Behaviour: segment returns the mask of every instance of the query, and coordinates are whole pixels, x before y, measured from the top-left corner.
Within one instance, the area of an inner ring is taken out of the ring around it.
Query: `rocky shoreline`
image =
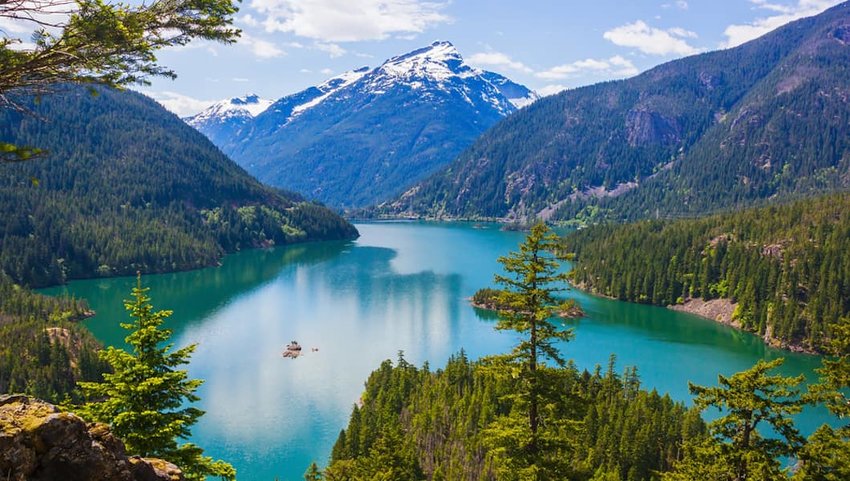
[[[797,353],[816,355],[823,354],[817,351],[798,344],[786,343],[772,337],[771,330],[762,335],[743,329],[739,322],[733,319],[732,315],[737,304],[728,299],[714,299],[707,301],[700,298],[686,300],[683,304],[667,305],[667,309],[691,314],[747,332],[757,335],[767,345],[771,347]],[[619,299],[599,293],[583,283],[574,283],[569,283],[576,289],[601,297],[613,300]]]
[[[739,322],[733,318],[733,314],[737,305],[730,300],[722,298],[718,299],[705,300],[700,298],[692,298],[686,300],[683,304],[669,305],[665,307],[675,311],[688,313],[732,327],[747,332],[752,332],[743,328]],[[816,355],[821,353],[799,344],[788,343],[772,337],[770,328],[764,335],[754,334],[760,337],[765,344],[771,347],[787,350],[792,352]]]

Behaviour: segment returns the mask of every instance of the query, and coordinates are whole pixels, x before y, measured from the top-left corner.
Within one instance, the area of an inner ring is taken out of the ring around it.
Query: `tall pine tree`
[[[135,455],[165,459],[179,466],[188,480],[204,480],[208,476],[217,476],[226,479],[235,479],[235,469],[228,463],[205,457],[201,448],[191,443],[178,444],[178,439],[188,439],[191,428],[205,412],[186,404],[200,400],[195,392],[203,381],[189,378],[187,370],[179,368],[188,362],[197,345],[191,345],[175,350],[169,341],[172,330],[160,328],[172,312],[167,310],[154,311],[147,293],[149,289],[142,288],[140,276],[132,292],[132,300],[125,301],[125,308],[129,311],[132,322],[120,324],[131,333],[124,339],[133,349],[132,353],[113,347],[100,351],[99,356],[112,367],[113,373],[104,374],[102,382],[82,382],[80,386],[88,402],[76,410],[84,417],[90,420],[109,424],[113,433],[123,440],[128,452]]]
[[[564,448],[554,433],[570,428],[555,416],[546,416],[547,407],[558,393],[553,387],[555,376],[545,364],[547,358],[562,368],[566,364],[555,343],[572,340],[573,332],[555,319],[562,313],[574,310],[574,303],[561,301],[555,297],[556,293],[566,289],[566,274],[562,272],[558,255],[559,239],[544,223],[537,223],[532,229],[518,251],[499,258],[505,272],[495,276],[495,281],[501,288],[495,304],[500,316],[495,329],[514,331],[521,337],[510,354],[490,359],[495,370],[519,379],[519,390],[513,395],[516,408],[513,414],[497,420],[488,430],[489,443],[497,465],[504,460],[499,470],[508,479],[562,479],[567,474],[561,461],[566,458],[559,452]]]

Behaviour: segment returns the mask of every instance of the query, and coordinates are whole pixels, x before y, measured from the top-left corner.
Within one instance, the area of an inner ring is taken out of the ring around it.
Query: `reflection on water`
[[[394,358],[400,349],[410,361],[441,366],[450,355],[463,347],[473,358],[508,350],[513,336],[493,331],[493,315],[469,307],[467,300],[479,287],[491,285],[492,276],[499,268],[496,258],[517,247],[524,234],[458,224],[384,223],[358,225],[363,237],[354,243],[324,243],[246,252],[227,257],[221,267],[192,272],[144,277],[157,307],[175,310],[168,326],[174,329],[176,344],[200,343],[190,368],[192,375],[207,380],[200,392],[206,414],[194,431],[195,439],[212,455],[234,462],[242,480],[299,480],[310,460],[325,461],[369,373],[384,359]],[[566,294],[579,300],[588,316],[575,322],[576,340],[564,346],[565,354],[583,368],[606,363],[610,353],[617,353],[620,366],[638,365],[645,385],[670,393],[677,399],[688,399],[687,381],[714,385],[718,373],[729,374],[751,366],[756,359],[787,355],[785,373],[811,373],[820,361],[815,357],[789,354],[766,348],[756,337],[677,312],[598,298],[572,291]],[[126,316],[121,305],[135,279],[114,279],[73,282],[66,290],[87,299],[99,314],[86,323],[105,344],[120,344],[125,334],[116,324]],[[295,339],[306,349],[299,359],[285,359],[280,355],[285,345]],[[823,412],[809,412],[799,418],[806,432],[824,420]]]

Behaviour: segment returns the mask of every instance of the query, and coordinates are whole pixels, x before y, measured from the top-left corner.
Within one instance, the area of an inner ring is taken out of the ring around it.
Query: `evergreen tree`
[[[785,360],[780,358],[770,362],[760,361],[749,370],[737,373],[730,377],[719,376],[719,387],[690,386],[691,393],[695,395],[695,405],[702,410],[713,406],[726,414],[709,424],[710,439],[692,444],[687,448],[685,460],[677,465],[675,472],[666,478],[670,480],[709,479],[736,481],[753,480],[786,480],[787,476],[780,466],[779,457],[795,455],[801,450],[804,440],[795,427],[791,415],[799,413],[806,402],[800,398],[797,387],[803,380],[803,376],[789,377],[767,374],[772,370],[780,366]],[[757,429],[765,422],[778,437],[763,437]]]
[[[318,466],[315,462],[312,462],[305,473],[304,476],[305,481],[320,481],[324,478]]]
[[[487,442],[500,475],[506,479],[561,479],[567,475],[564,437],[556,434],[573,428],[574,424],[557,415],[552,409],[552,401],[561,394],[554,387],[561,372],[547,367],[543,360],[550,359],[560,367],[567,365],[555,344],[559,341],[569,341],[573,332],[552,320],[562,312],[573,310],[573,303],[564,303],[555,298],[555,293],[565,289],[566,274],[561,272],[557,254],[558,238],[544,223],[537,223],[517,251],[499,258],[506,275],[495,275],[495,282],[502,288],[493,304],[499,315],[496,329],[515,331],[522,337],[510,354],[491,358],[491,367],[497,374],[518,378],[518,389],[507,396],[513,399],[514,409],[507,415],[498,417],[486,431]]]
[[[185,404],[200,400],[195,392],[203,381],[188,378],[188,372],[178,367],[188,363],[196,344],[173,351],[173,344],[165,344],[173,332],[160,326],[171,315],[171,311],[154,311],[147,294],[148,288],[142,288],[140,275],[136,286],[132,291],[132,300],[126,301],[125,306],[133,321],[120,325],[131,332],[124,340],[134,348],[132,353],[113,347],[100,352],[100,357],[109,364],[114,372],[103,376],[103,382],[84,382],[79,384],[89,401],[77,410],[85,418],[110,425],[113,433],[123,440],[128,452],[140,456],[161,458],[180,466],[188,480],[204,480],[208,475],[229,479],[235,478],[235,471],[231,465],[204,456],[201,448],[191,443],[178,444],[178,439],[188,439],[191,428],[205,412]]]
[[[847,392],[850,387],[850,318],[844,317],[832,328],[832,338],[827,350],[834,358],[824,358],[822,368],[818,370],[822,382],[811,387],[809,397],[811,401],[824,403],[831,413],[845,422],[850,413],[850,397]],[[850,425],[845,424],[836,429],[825,424],[809,437],[808,442],[800,457],[800,465],[794,479],[803,480],[836,481],[850,479]]]
[[[566,364],[555,345],[556,341],[569,341],[573,336],[572,330],[556,324],[551,319],[564,309],[564,304],[553,297],[556,292],[564,290],[562,286],[567,280],[566,273],[560,272],[560,263],[555,253],[559,247],[559,239],[544,223],[537,223],[532,229],[518,252],[513,252],[498,259],[507,275],[495,275],[495,281],[504,288],[499,297],[499,320],[496,329],[514,331],[525,337],[515,346],[509,360],[522,365],[528,405],[528,423],[531,434],[530,446],[532,450],[536,448],[536,436],[540,423],[539,400],[541,390],[538,366],[542,358],[549,358],[562,367]]]

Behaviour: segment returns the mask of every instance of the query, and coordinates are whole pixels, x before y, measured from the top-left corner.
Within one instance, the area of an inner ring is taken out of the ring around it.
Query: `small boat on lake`
[[[283,353],[283,357],[293,358],[297,358],[301,354],[302,348],[297,341],[293,341],[287,345],[285,350]]]

